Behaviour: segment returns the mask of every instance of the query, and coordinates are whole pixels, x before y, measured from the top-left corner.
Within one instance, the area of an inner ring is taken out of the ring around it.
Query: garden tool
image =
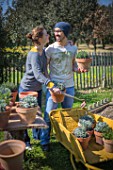
[[[81,108],[84,108],[86,105],[85,99],[79,99],[79,98],[66,93],[62,91],[60,92],[65,96],[75,99],[79,101],[82,101]]]

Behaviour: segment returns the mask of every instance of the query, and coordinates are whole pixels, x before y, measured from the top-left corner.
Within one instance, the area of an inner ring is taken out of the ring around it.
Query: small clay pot
[[[5,141],[0,143],[0,158],[1,166],[2,166],[4,170],[22,170],[23,159],[24,153],[23,155],[25,148],[25,143],[23,141],[17,140],[7,140]]]
[[[78,68],[80,68],[80,70],[85,70],[89,71],[91,65],[92,59],[92,58],[85,59],[83,58],[76,58],[76,63],[77,61]]]
[[[58,103],[60,103],[64,101],[64,96],[65,98],[64,94],[57,94],[50,90],[50,92],[53,102]]]
[[[18,93],[18,91],[13,92],[11,93],[12,97],[11,101],[13,106],[15,105],[16,98]]]
[[[104,146],[106,152],[113,153],[113,140],[108,140],[103,138]]]
[[[21,99],[29,95],[31,95],[35,97],[38,97],[38,92],[32,91],[25,91],[27,92],[23,92],[19,93],[19,98],[21,98]]]
[[[11,107],[7,106],[6,109],[6,111],[2,112],[0,112],[0,128],[5,128],[8,124],[9,117],[11,112]]]
[[[22,123],[25,124],[30,124],[34,122],[36,118],[37,110],[38,112],[38,107],[30,108],[24,108],[17,106],[16,111],[19,116]]]
[[[77,138],[81,145],[84,151],[85,150],[86,150],[88,146],[89,142],[91,138],[91,137],[88,133],[88,137],[84,138]]]
[[[94,134],[96,139],[96,143],[101,144],[99,145],[103,145],[103,137],[102,133],[98,132],[94,130]]]

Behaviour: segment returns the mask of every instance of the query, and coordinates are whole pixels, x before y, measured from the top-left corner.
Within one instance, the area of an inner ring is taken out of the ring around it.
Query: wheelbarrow
[[[50,119],[52,124],[55,131],[56,137],[59,142],[66,148],[69,150],[70,154],[70,159],[74,170],[78,170],[77,165],[78,163],[82,163],[85,168],[83,169],[94,170],[105,170],[104,167],[108,162],[113,160],[113,153],[107,153],[104,148],[104,147],[100,145],[95,142],[95,138],[93,135],[86,150],[83,150],[83,149],[80,144],[76,137],[73,135],[73,131],[78,125],[79,118],[85,114],[89,114],[89,115],[93,116],[96,122],[100,120],[105,122],[109,124],[109,125],[113,130],[113,120],[107,118],[99,115],[97,114],[90,113],[86,108],[73,108],[71,109],[62,109],[52,110],[50,113]],[[112,164],[109,166],[108,164],[108,169],[111,170],[113,169],[113,161]],[[102,169],[100,165],[104,166],[103,167]]]

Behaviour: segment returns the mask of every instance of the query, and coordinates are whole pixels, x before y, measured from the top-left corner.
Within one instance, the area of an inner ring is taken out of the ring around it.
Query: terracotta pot
[[[87,132],[91,137],[93,135],[94,131],[94,129],[90,130],[87,130]]]
[[[113,153],[113,140],[108,140],[103,138],[104,147],[106,152]]]
[[[35,120],[38,109],[38,107],[30,108],[26,108],[18,107],[17,105],[16,111],[19,116],[22,123],[25,124],[29,124],[34,122]]]
[[[84,59],[80,58],[82,59],[78,58],[80,59],[76,58],[76,63],[77,61],[78,68],[80,68],[80,70],[87,70],[87,72],[90,68],[92,60],[92,58]]]
[[[27,92],[23,92],[19,93],[19,98],[21,98],[21,99],[27,96],[27,95],[31,95],[35,97],[38,97],[38,92],[32,91],[25,91]]]
[[[95,131],[94,130],[94,134],[96,139],[96,143],[101,144],[99,145],[103,145],[103,141],[102,137],[103,139],[102,133]]]
[[[5,170],[22,170],[23,155],[25,148],[25,143],[23,141],[17,140],[6,140],[8,141],[1,142],[0,145],[0,159],[1,165],[4,169]]]
[[[8,107],[7,106],[6,111],[2,112],[0,112],[0,128],[5,128],[8,124],[9,117],[10,115],[11,109],[12,108]]]
[[[89,142],[91,138],[90,134],[87,138],[77,138],[81,145],[84,151],[85,150],[86,150],[88,146]]]
[[[64,94],[57,94],[51,91],[50,92],[53,102],[58,103],[60,103],[64,101],[64,96],[65,98]],[[65,91],[64,90],[64,92],[65,92]]]
[[[15,105],[16,98],[18,93],[18,91],[14,91],[16,92],[11,92],[12,97],[11,101],[13,106],[14,105]]]

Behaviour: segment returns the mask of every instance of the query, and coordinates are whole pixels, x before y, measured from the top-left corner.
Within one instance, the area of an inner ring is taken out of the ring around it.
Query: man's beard
[[[55,38],[57,42],[62,42],[64,40],[65,36],[61,37],[60,36],[56,36]]]

